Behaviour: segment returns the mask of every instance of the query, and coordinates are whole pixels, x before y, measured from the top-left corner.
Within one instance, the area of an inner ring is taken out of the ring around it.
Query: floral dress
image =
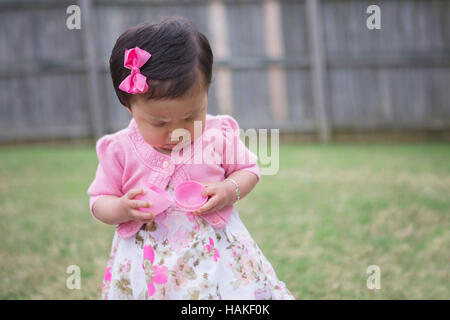
[[[214,229],[201,218],[180,210],[175,204],[157,216],[151,225],[144,225],[135,236],[125,239],[120,238],[116,230],[102,286],[102,299],[258,299],[295,299],[283,282],[278,279],[272,267],[246,229],[235,208],[225,229]],[[166,191],[173,195],[173,186],[169,182]]]

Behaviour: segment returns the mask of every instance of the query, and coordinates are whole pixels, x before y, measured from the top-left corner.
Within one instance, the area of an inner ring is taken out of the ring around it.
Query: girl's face
[[[134,99],[130,109],[128,109],[135,121],[141,134],[145,141],[160,152],[170,154],[171,151],[179,141],[171,141],[171,135],[174,130],[181,128],[189,131],[191,139],[191,143],[199,137],[194,136],[194,121],[201,121],[201,134],[204,130],[205,124],[208,100],[207,91],[202,89],[189,96],[168,100],[154,100],[144,101],[141,99]]]

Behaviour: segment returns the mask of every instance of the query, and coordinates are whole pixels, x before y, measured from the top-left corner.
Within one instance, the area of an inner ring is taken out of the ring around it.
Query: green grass
[[[236,205],[242,219],[257,243],[274,267],[279,278],[285,282],[297,299],[450,299],[449,269],[450,235],[450,144],[380,144],[360,145],[338,144],[325,145],[303,144],[285,144],[280,147],[280,168],[277,175],[264,176],[253,192]],[[87,189],[94,176],[97,163],[94,147],[79,147],[20,146],[0,148],[0,273],[0,299],[98,299],[114,229],[91,218],[88,208]],[[381,290],[369,290],[366,286],[367,277],[366,270],[369,265],[378,265],[381,270]],[[66,286],[68,265],[78,265],[81,270],[81,290],[69,290]]]

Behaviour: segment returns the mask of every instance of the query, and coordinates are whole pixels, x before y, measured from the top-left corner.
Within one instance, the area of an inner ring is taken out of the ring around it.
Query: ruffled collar
[[[158,166],[159,163],[171,158],[171,154],[165,154],[160,152],[147,143],[142,136],[133,117],[128,126],[128,135],[134,146],[135,150],[137,153],[145,163]],[[210,120],[213,116],[207,114],[205,122],[206,122],[204,130],[201,135],[191,144],[191,154],[189,158],[185,157],[181,163],[186,163],[190,161],[194,156],[197,152],[201,152],[202,144],[204,137],[204,132],[209,128],[210,124]]]

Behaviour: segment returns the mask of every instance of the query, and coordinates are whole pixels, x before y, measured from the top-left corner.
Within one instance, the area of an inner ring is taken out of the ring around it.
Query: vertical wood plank
[[[263,3],[264,34],[265,46],[265,54],[270,59],[280,60],[284,58],[285,54],[281,19],[280,2],[271,0]],[[275,122],[280,123],[287,119],[288,108],[287,103],[287,91],[284,68],[278,65],[270,65],[267,71],[270,106],[271,112]]]
[[[94,35],[97,35],[97,27],[95,19],[95,9],[91,0],[80,0],[80,4],[82,21],[82,38],[85,60],[88,70],[87,74],[88,80],[88,85],[89,109],[91,117],[92,132],[96,139],[100,138],[105,132],[104,117],[101,110],[101,104],[100,87],[99,83],[100,79],[98,61],[97,57],[98,51],[96,48],[99,42]]]
[[[310,53],[311,72],[313,95],[315,114],[320,142],[326,142],[330,141],[330,125],[326,108],[326,79],[325,58],[321,20],[321,11],[320,0],[307,0],[306,5],[307,14],[308,38]]]
[[[225,60],[229,59],[230,55],[228,37],[228,27],[226,13],[226,8],[223,1],[212,1],[209,5],[209,28],[211,36],[211,44],[215,59],[221,60]],[[233,101],[232,78],[231,71],[228,67],[224,66],[216,69],[215,73],[216,83],[216,94],[219,113],[233,114]]]

